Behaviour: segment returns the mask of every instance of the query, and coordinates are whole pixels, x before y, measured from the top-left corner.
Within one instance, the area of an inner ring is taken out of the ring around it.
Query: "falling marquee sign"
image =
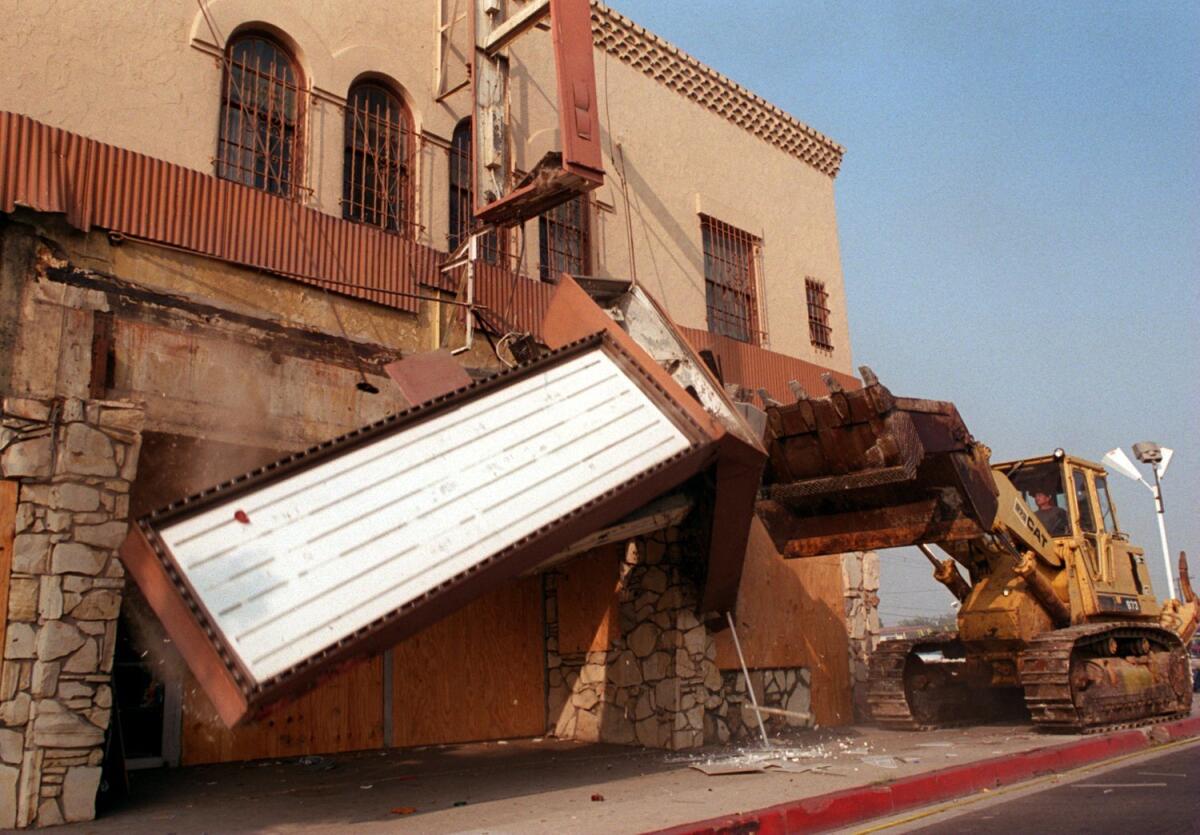
[[[607,332],[572,342],[528,364],[500,373],[166,507],[137,521],[122,548],[123,561],[227,726],[233,726],[285,695],[303,690],[340,664],[384,649],[446,615],[495,585],[519,574],[685,481],[712,463],[725,430],[641,351]]]

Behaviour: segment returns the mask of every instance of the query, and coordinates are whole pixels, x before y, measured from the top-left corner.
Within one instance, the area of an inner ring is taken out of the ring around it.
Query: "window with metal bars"
[[[539,215],[539,273],[542,280],[553,281],[563,272],[574,275],[587,275],[590,268],[590,246],[588,196],[583,194]]]
[[[345,138],[342,209],[344,218],[378,227],[387,231],[410,235],[413,225],[411,176],[414,142],[409,114],[400,96],[383,84],[375,81],[354,83],[349,92],[345,109]]]
[[[701,215],[701,225],[704,266],[708,331],[755,345],[762,345],[756,286],[761,239],[709,216]]]
[[[286,197],[297,197],[303,192],[303,130],[305,95],[298,66],[289,52],[278,42],[264,34],[251,32],[238,35],[230,39],[225,56],[216,169],[219,177]]]
[[[806,291],[807,305],[811,343],[816,347],[832,351],[831,328],[829,323],[830,311],[828,304],[828,293],[823,282],[808,278],[806,282]]]
[[[448,248],[452,253],[467,236],[475,225],[473,201],[474,197],[472,186],[472,126],[470,118],[465,118],[457,124],[453,133],[449,157],[449,215]],[[501,264],[505,252],[505,237],[493,229],[479,243],[479,258],[491,264]]]

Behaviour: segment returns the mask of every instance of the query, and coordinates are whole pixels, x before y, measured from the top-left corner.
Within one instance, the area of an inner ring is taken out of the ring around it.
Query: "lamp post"
[[[1154,474],[1154,485],[1148,483],[1121,449],[1116,448],[1106,453],[1103,460],[1123,475],[1141,483],[1149,489],[1154,497],[1156,505],[1156,513],[1167,579],[1169,598],[1175,598],[1176,594],[1165,528],[1164,508],[1161,490],[1161,482],[1174,451],[1153,442],[1141,442],[1133,445],[1132,450],[1139,461],[1150,465]]]

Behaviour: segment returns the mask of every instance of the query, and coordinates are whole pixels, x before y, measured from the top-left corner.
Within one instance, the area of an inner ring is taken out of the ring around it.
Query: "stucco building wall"
[[[682,325],[706,326],[703,257],[699,213],[709,214],[762,240],[758,290],[766,347],[848,373],[853,369],[838,243],[831,158],[840,161],[841,147],[794,121],[784,124],[767,103],[743,103],[750,94],[617,14],[598,6],[593,12],[596,37],[617,27],[626,49],[594,49],[606,184],[591,197],[592,271],[599,275],[627,277],[635,272]],[[403,94],[421,139],[414,187],[420,242],[445,250],[448,230],[448,145],[456,122],[471,114],[469,88],[435,101],[437,3],[432,2],[338,4],[255,0],[210,0],[203,15],[196,5],[178,0],[146,7],[63,2],[28,6],[11,16],[0,61],[6,84],[0,92],[0,108],[207,173],[213,171],[219,116],[222,46],[232,33],[248,27],[272,32],[293,48],[310,91],[304,159],[307,204],[340,216],[344,131],[342,106],[350,84],[367,74],[392,82]],[[548,33],[534,31],[511,49],[510,119],[513,132],[513,166],[525,171],[558,142],[553,62]],[[833,350],[815,348],[808,337],[805,278],[822,281],[828,291]],[[780,132],[801,135],[807,130],[817,151],[786,151],[777,144]],[[537,222],[525,228],[525,271],[537,274]],[[741,123],[747,110],[775,126],[753,132]],[[458,24],[453,39],[466,52],[466,25]],[[626,219],[622,177],[628,190],[630,217]],[[645,60],[663,68],[648,76]],[[64,52],[62,43],[88,45]],[[521,247],[513,234],[511,251]]]
[[[137,403],[141,451],[118,522],[407,406],[380,370],[386,361],[461,340],[454,309],[423,299],[407,312],[326,292],[270,273],[113,235],[75,230],[59,215],[20,208],[0,218],[0,395],[47,404]],[[456,122],[470,113],[467,91],[434,101],[435,1],[330,3],[212,0],[204,5],[219,35],[213,37],[204,14],[188,0],[139,5],[60,2],[10,8],[1,0],[7,25],[0,37],[0,108],[211,175],[215,165],[223,40],[243,25],[268,29],[293,47],[310,90],[303,203],[340,217],[344,96],[353,80],[368,72],[393,81],[406,97],[422,145],[415,175],[419,242],[445,250],[448,230],[448,143]],[[606,182],[590,199],[593,273],[616,277],[636,273],[682,325],[706,326],[700,214],[708,214],[762,239],[760,299],[769,348],[843,371],[852,369],[833,202],[838,146],[760,103],[745,105],[766,127],[756,133],[728,111],[749,94],[601,7],[593,8],[596,37],[618,29],[629,50],[595,49]],[[539,732],[568,702],[539,697],[554,649],[546,641],[542,578],[528,578],[495,592],[344,677],[332,680],[262,723],[230,731],[218,727],[195,693],[183,695],[185,762],[326,751]],[[590,714],[621,708],[613,739],[638,739],[679,748],[739,734],[739,693],[745,692],[719,642],[692,622],[684,579],[672,584],[659,625],[639,593],[663,592],[649,566],[632,560],[626,606],[606,597],[615,626],[598,659],[579,652],[578,680],[598,685],[629,673],[605,653],[674,651],[669,669],[651,660],[620,693],[597,687],[571,694],[571,708]],[[751,681],[780,707],[809,703],[820,721],[846,721],[848,698],[828,683],[852,660],[844,645],[847,625],[864,607],[843,609],[841,572],[787,569],[774,552],[761,554],[759,576],[790,570],[828,616],[820,616],[833,659],[822,667],[820,654],[750,653]],[[548,34],[534,31],[512,55],[511,111],[515,168],[525,169],[558,143]],[[519,682],[520,716],[512,694],[495,683],[514,679],[512,664],[442,663],[471,644],[481,622],[532,663]],[[92,811],[56,799],[38,820],[39,798],[57,798],[58,771],[24,779],[20,823],[53,823],[55,815],[87,817]],[[830,292],[834,350],[816,353],[807,340],[804,278],[822,280]],[[31,687],[34,661],[25,649],[16,666],[5,665],[0,703]],[[631,690],[667,679],[686,679],[694,691],[687,705]],[[500,367],[486,340],[458,359],[477,374]],[[95,768],[95,730],[90,729],[69,767]],[[537,274],[537,221],[526,224],[524,269]],[[450,717],[439,713],[442,691],[477,695]],[[45,534],[31,510],[12,527],[15,534]],[[590,720],[579,713],[562,730],[584,740]],[[652,77],[641,58],[665,54],[664,77]],[[815,606],[793,618],[789,628],[812,630]],[[114,651],[108,641],[94,675],[106,674]],[[689,99],[680,86],[685,75],[703,90]],[[365,375],[381,392],[367,395],[356,387]],[[38,613],[37,630],[65,615]],[[169,673],[175,686],[190,686],[182,669]],[[788,149],[786,138],[808,137],[809,146]],[[0,714],[2,729],[29,728]],[[29,735],[20,752],[45,748]],[[439,299],[441,291],[422,283],[421,294]],[[649,619],[662,631],[649,643]],[[82,794],[95,793],[90,770]]]

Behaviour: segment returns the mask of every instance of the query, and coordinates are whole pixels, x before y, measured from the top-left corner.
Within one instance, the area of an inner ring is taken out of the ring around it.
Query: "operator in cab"
[[[1037,507],[1035,512],[1039,520],[1052,537],[1066,536],[1070,533],[1068,512],[1056,503],[1053,495],[1042,485],[1033,490],[1033,497]]]

